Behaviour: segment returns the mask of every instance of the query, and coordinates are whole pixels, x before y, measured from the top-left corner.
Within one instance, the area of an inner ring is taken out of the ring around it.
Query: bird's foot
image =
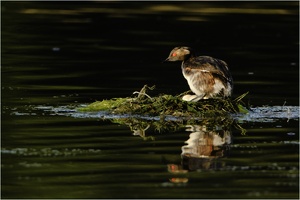
[[[182,100],[187,101],[196,102],[200,100],[201,99],[203,99],[204,95],[199,96],[197,95],[184,95],[182,98]]]

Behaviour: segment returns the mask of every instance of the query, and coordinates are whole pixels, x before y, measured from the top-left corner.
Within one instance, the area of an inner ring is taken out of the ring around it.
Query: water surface
[[[1,198],[299,198],[299,16],[299,2],[207,2],[54,2],[2,2],[2,56],[1,79],[2,108],[1,127],[1,164],[2,169]],[[118,116],[105,113],[80,113],[75,109],[98,100],[131,96],[133,92],[141,89],[144,84],[157,86],[151,95],[166,94],[179,94],[189,89],[180,71],[180,63],[160,63],[166,58],[173,46],[188,45],[198,50],[200,54],[213,56],[224,60],[228,63],[234,79],[234,98],[248,91],[245,101],[253,110],[247,115],[216,119],[185,120],[169,117],[163,121],[159,117],[137,116]]]

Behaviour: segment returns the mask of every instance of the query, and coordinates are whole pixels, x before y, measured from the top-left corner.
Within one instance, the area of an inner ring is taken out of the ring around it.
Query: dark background
[[[298,105],[299,88],[298,37],[299,33],[298,2],[132,2],[2,2],[2,87],[19,87],[30,96],[34,93],[53,95],[78,93],[83,103],[106,98],[130,96],[133,91],[140,89],[144,84],[157,86],[157,93],[179,94],[189,89],[186,81],[181,74],[180,63],[162,63],[173,47],[183,45],[192,47],[201,55],[209,55],[223,60],[228,63],[234,79],[234,97],[249,91],[248,97],[251,105],[282,105],[286,100],[289,105]],[[4,98],[7,93],[3,91]]]

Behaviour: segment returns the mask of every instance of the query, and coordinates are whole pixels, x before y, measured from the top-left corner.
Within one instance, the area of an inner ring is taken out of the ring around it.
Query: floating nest
[[[97,111],[107,111],[114,114],[134,114],[152,116],[158,116],[193,117],[214,117],[227,116],[232,113],[247,113],[248,111],[245,107],[242,99],[248,94],[246,93],[240,96],[233,100],[226,98],[204,99],[197,102],[190,102],[182,100],[182,96],[186,95],[188,92],[183,93],[175,96],[164,94],[157,96],[151,97],[147,92],[154,90],[155,86],[150,87],[146,85],[139,91],[133,92],[132,97],[122,98],[114,98],[109,100],[97,101],[87,106],[79,109],[82,111],[90,112]]]

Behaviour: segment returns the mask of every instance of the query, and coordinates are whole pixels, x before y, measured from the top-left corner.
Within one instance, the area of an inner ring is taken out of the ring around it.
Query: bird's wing
[[[217,76],[230,82],[232,82],[231,74],[230,73],[228,69],[227,63],[219,59],[214,58],[207,56],[200,56],[194,58],[194,62],[198,64],[192,65],[192,69],[193,68],[201,69],[203,72],[207,72],[212,73],[212,74]]]

